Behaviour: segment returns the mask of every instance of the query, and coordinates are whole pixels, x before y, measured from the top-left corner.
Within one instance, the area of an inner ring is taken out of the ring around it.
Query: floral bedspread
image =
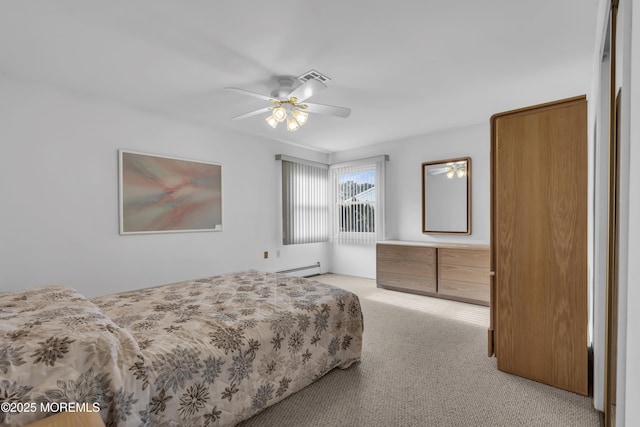
[[[122,368],[132,364],[141,350],[131,334],[114,323],[96,306],[72,288],[61,286],[49,286],[0,295],[0,425],[20,426],[69,407],[60,404],[73,404],[72,410],[100,411],[104,419],[113,420],[126,419],[133,408],[118,403],[127,400],[138,386],[130,375],[122,375]],[[88,404],[78,409],[75,404]]]
[[[13,409],[23,409],[28,403],[38,411],[0,411],[0,424],[21,425],[47,415],[43,410],[59,408],[46,402],[73,402],[73,409],[92,410],[97,404],[105,424],[123,426],[228,426],[236,424],[308,385],[335,367],[346,368],[360,359],[363,324],[358,296],[346,290],[311,280],[270,273],[248,271],[144,289],[88,300],[69,287],[47,287],[0,295],[0,404],[12,401]]]

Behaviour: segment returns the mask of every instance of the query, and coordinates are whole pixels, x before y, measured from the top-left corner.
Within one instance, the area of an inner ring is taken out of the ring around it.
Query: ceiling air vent
[[[331,79],[315,70],[311,70],[297,77],[297,79],[304,83],[310,80],[317,80],[323,83],[327,83]]]

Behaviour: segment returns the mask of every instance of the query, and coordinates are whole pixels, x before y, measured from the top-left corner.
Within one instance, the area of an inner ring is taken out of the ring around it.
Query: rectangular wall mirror
[[[471,234],[471,157],[460,158],[422,163],[422,233],[459,234]]]

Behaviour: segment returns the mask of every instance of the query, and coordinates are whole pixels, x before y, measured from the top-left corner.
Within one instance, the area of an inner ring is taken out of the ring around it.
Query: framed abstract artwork
[[[220,164],[202,162],[121,150],[119,150],[119,168],[120,234],[162,233],[175,232],[222,231],[222,168]]]

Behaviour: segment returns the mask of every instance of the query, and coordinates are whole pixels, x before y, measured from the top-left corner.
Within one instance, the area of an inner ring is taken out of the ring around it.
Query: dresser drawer
[[[490,250],[476,250],[458,249],[440,248],[438,251],[438,259],[440,264],[457,265],[490,268]]]
[[[442,295],[467,299],[485,303],[488,305],[490,301],[490,294],[489,285],[465,282],[461,282],[446,280],[438,280],[438,293]]]
[[[392,260],[380,259],[377,263],[377,272],[384,272],[397,273],[411,275],[423,276],[435,278],[436,276],[436,267],[435,263],[429,263],[406,260]]]
[[[424,277],[390,272],[378,271],[377,276],[377,284],[384,287],[391,287],[406,290],[435,293],[436,291],[436,277]]]
[[[435,264],[436,260],[436,248],[428,247],[423,247],[400,245],[377,244],[377,258],[381,260],[395,260],[412,261],[426,263]]]
[[[438,266],[438,278],[441,280],[448,280],[460,282],[478,283],[479,284],[489,285],[490,277],[488,268],[480,267],[442,264]]]

